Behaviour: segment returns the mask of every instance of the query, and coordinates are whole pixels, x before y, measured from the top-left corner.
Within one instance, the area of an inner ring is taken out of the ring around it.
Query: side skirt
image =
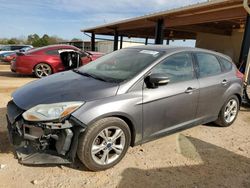
[[[168,128],[152,135],[146,138],[144,138],[140,141],[135,143],[134,146],[141,145],[150,141],[152,141],[168,135],[170,135],[184,130],[200,125],[205,124],[216,121],[218,117],[211,117],[209,118],[203,119],[199,119],[190,123],[186,123],[182,125],[180,124],[173,127]]]

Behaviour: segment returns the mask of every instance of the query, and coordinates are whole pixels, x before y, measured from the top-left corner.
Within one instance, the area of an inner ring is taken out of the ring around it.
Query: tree
[[[63,39],[56,36],[49,36],[48,34],[44,34],[41,38],[38,34],[32,34],[28,35],[27,39],[23,38],[18,38],[4,39],[6,38],[0,39],[0,44],[29,44],[34,46],[35,47],[40,47],[53,44],[57,44],[64,41]]]
[[[35,34],[31,34],[33,35],[28,35],[27,42],[27,43],[32,45],[34,42],[40,39],[39,35]]]
[[[71,42],[78,41],[83,41],[81,39],[77,38],[73,38],[71,41]]]
[[[10,39],[6,42],[9,44],[16,44],[17,41],[13,39]]]

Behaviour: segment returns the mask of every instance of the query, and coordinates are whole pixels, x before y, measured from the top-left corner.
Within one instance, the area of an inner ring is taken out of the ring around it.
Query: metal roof
[[[219,11],[232,8],[242,8],[243,11],[243,0],[212,0],[214,1],[210,1],[187,6],[165,11],[158,12],[137,17],[123,20],[94,27],[84,29],[80,30],[83,32],[88,32],[92,33],[93,32],[99,34],[98,31],[100,31],[106,29],[113,29],[130,24],[143,23],[146,21],[154,21],[161,18],[166,18],[166,17],[170,19],[173,17],[178,16],[184,17],[185,16],[190,16],[194,14],[208,13],[216,11]],[[105,32],[104,33],[100,32],[100,34],[104,34]],[[151,25],[148,22],[149,26]],[[145,23],[146,27],[147,23]]]

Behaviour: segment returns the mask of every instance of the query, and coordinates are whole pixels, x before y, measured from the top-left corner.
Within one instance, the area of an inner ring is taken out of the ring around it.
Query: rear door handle
[[[185,92],[185,93],[190,94],[195,90],[195,88],[189,87],[188,87]]]
[[[228,84],[228,81],[225,79],[220,83],[225,86],[226,85]]]

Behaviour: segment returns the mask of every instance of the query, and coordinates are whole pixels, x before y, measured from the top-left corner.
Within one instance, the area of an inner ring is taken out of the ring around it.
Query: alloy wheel
[[[225,108],[224,115],[225,121],[228,123],[230,123],[234,121],[237,115],[238,108],[238,104],[236,100],[235,99],[231,99],[227,104]]]
[[[35,69],[37,77],[39,77],[39,78],[47,76],[51,74],[52,72],[51,68],[48,64],[40,63],[42,64],[38,64]]]
[[[124,149],[125,143],[126,142],[125,137],[123,130],[117,127],[113,126],[114,127],[109,127],[104,129],[97,135],[92,144],[91,150],[91,154],[94,161],[99,164],[102,165],[107,165],[113,162],[118,159]]]

